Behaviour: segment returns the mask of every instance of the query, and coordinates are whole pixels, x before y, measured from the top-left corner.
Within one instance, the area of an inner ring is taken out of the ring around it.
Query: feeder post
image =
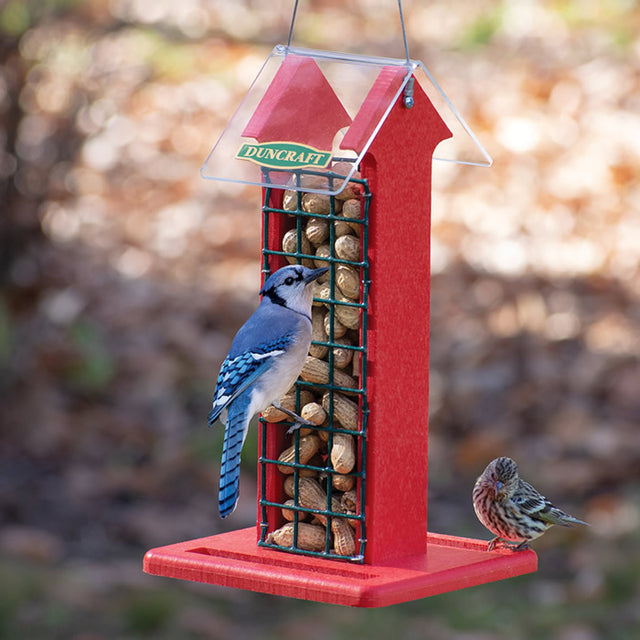
[[[367,442],[366,496],[367,538],[365,563],[382,564],[399,557],[426,554],[427,506],[429,356],[431,167],[433,153],[438,143],[452,135],[425,93],[416,81],[414,88],[414,107],[404,107],[401,94],[373,141],[361,164],[361,176],[368,180],[372,196],[370,208],[369,254],[371,283],[368,334],[368,400],[370,409]],[[386,96],[396,91],[406,70],[385,68],[380,74],[342,143],[341,147],[357,150],[364,142]]]

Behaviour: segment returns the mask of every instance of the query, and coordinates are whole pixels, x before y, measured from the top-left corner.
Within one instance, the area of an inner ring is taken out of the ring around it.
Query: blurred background
[[[255,430],[245,445],[241,503],[229,522],[217,518],[216,497],[222,428],[207,429],[206,418],[218,369],[235,332],[259,301],[260,190],[236,190],[203,180],[198,169],[273,46],[286,41],[294,0],[7,0],[0,3],[0,214],[2,295],[0,299],[0,637],[7,639],[200,638],[422,638],[468,640],[544,638],[563,640],[640,638],[640,6],[631,0],[404,0],[411,56],[425,63],[495,160],[491,169],[437,163],[434,169],[429,530],[490,539],[473,514],[469,497],[475,478],[493,456],[510,455],[519,462],[522,475],[567,511],[592,523],[590,529],[552,530],[535,544],[540,566],[536,574],[379,610],[360,610],[298,601],[148,576],[140,570],[146,549],[255,523]],[[396,3],[391,0],[301,0],[294,42],[314,48],[403,57]]]

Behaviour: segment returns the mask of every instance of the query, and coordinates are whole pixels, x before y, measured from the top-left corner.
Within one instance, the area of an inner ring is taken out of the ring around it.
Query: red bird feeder
[[[426,69],[418,62],[354,57],[277,47],[263,70],[270,84],[258,97],[250,94],[234,117],[234,130],[215,147],[204,170],[205,176],[263,186],[264,273],[292,262],[331,266],[329,277],[315,292],[314,335],[311,352],[292,398],[297,412],[310,407],[325,414],[314,432],[297,432],[287,441],[286,428],[265,414],[261,419],[257,532],[254,527],[149,550],[143,564],[147,573],[330,603],[366,607],[385,606],[535,571],[537,559],[533,551],[487,550],[487,542],[427,532],[431,164],[436,145],[453,135],[415,76]],[[356,106],[345,107],[348,94],[338,92],[334,67],[346,64],[364,69],[370,76]],[[234,151],[216,170],[213,159],[226,148]],[[340,455],[348,442],[352,461],[345,467]]]

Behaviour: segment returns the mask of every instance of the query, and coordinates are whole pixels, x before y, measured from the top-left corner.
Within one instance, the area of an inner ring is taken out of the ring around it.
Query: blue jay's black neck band
[[[287,309],[304,317],[311,322],[310,316],[288,306],[286,303],[285,299],[278,295],[274,287],[269,289],[261,291],[262,295],[267,297],[273,304],[277,304]]]
[[[310,322],[312,322],[311,317],[297,310],[293,309],[289,308],[291,307],[286,307],[290,310],[296,313],[297,313],[305,318]]]
[[[284,299],[276,292],[275,288],[271,287],[271,288],[262,291],[263,295],[268,297],[272,303],[288,308]]]

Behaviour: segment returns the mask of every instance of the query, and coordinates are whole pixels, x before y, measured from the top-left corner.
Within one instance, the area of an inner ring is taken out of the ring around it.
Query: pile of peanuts
[[[331,511],[351,515],[357,513],[356,478],[349,474],[356,471],[356,436],[347,433],[329,432],[328,427],[352,431],[359,431],[357,394],[349,391],[328,391],[306,386],[299,391],[301,417],[320,428],[302,427],[296,452],[295,439],[281,453],[277,461],[326,468],[328,458],[332,471],[325,478],[319,470],[303,469],[298,470],[298,502],[294,505],[294,467],[280,464],[277,469],[285,475],[284,490],[289,499],[283,504],[282,515],[288,523],[268,535],[267,542],[284,547],[292,547],[294,542],[294,512],[298,513],[296,548],[312,551],[325,551],[328,527],[332,553],[341,556],[355,556],[357,519],[325,516],[287,508],[293,506],[326,511],[328,506],[325,483],[331,483]],[[361,219],[361,192],[358,184],[350,182],[334,199],[334,213],[345,219],[332,221],[319,217],[304,217],[300,242],[295,228],[285,233],[282,242],[283,251],[291,253],[299,252],[317,257],[301,261],[308,267],[316,268],[330,265],[324,258],[332,257],[353,262],[361,261],[361,224],[352,221]],[[302,381],[326,385],[330,383],[343,388],[357,390],[360,385],[360,352],[352,349],[312,344],[300,377]],[[361,310],[355,307],[313,301],[312,314],[312,340],[347,346],[360,346]],[[360,302],[361,277],[359,268],[337,262],[334,267],[335,286],[333,299],[345,302]],[[301,210],[311,214],[328,215],[330,211],[330,196],[302,191]],[[314,298],[331,299],[329,271],[315,285]],[[290,190],[284,192],[283,209],[293,212],[298,207],[298,193]],[[268,422],[281,422],[289,417],[271,405],[261,415]],[[292,389],[280,400],[283,407],[296,411],[296,392]],[[303,175],[300,185],[317,189],[318,178]],[[349,171],[338,164],[332,167],[333,172]],[[330,224],[334,225],[333,246],[330,245]],[[329,414],[333,407],[333,424],[329,423]],[[296,263],[296,258],[286,258],[292,263]]]

